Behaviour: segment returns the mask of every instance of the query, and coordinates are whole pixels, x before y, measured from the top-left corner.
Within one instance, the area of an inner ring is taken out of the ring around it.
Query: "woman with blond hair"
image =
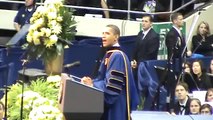
[[[213,55],[213,51],[211,50],[213,50],[212,45],[213,42],[212,42],[213,37],[210,32],[210,28],[208,23],[204,21],[203,21],[198,25],[197,30],[197,34],[193,36],[192,41],[192,53],[199,54],[204,56],[208,56]]]

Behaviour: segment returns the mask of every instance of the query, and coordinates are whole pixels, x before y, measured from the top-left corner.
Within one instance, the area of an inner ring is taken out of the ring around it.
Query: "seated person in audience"
[[[191,63],[190,62],[186,62],[185,64],[184,62],[184,72],[187,73],[191,73]]]
[[[171,114],[178,115],[189,115],[190,113],[190,108],[189,110],[190,105],[190,101],[191,101],[189,96],[188,95],[188,86],[187,84],[183,82],[178,82],[180,83],[177,83],[175,90],[175,95],[177,99],[177,104],[176,102],[174,108],[171,108]]]
[[[15,17],[14,22],[14,26],[17,31],[19,31],[23,25],[28,24],[30,23],[30,19],[34,12],[35,12],[36,8],[36,0],[25,0],[25,6],[21,7],[18,11],[18,12]]]
[[[186,83],[187,83],[187,84],[189,88],[189,92],[192,93],[191,88],[191,84],[194,85],[196,84],[194,80],[193,79],[192,72],[191,74],[192,70],[192,67],[190,62],[188,61],[184,63],[183,67],[184,65],[183,69],[184,67],[184,70],[181,77],[180,76],[180,80]]]
[[[194,86],[193,84],[195,83],[193,83],[189,85],[191,90],[193,91],[194,90],[206,90],[212,87],[209,76],[206,73],[205,69],[203,65],[203,62],[200,60],[195,60],[194,62],[193,60],[192,67],[192,72],[193,78],[196,84]]]
[[[210,78],[210,80],[213,87],[213,58],[210,62],[209,67],[207,74]]]
[[[200,110],[201,104],[200,100],[196,98],[192,98],[190,102],[190,114],[195,115],[196,115],[200,114]]]
[[[30,19],[35,11],[36,9],[36,0],[25,0],[25,6],[21,7],[18,11],[18,12],[15,17],[14,22],[14,26],[16,30],[16,31],[20,31],[21,28],[26,24],[30,24]],[[23,38],[20,40],[18,44],[21,45],[25,43],[26,42],[26,38],[24,35]]]
[[[206,93],[205,100],[207,102],[213,102],[213,88],[209,88]]]
[[[192,53],[194,53],[206,56],[212,56],[213,54],[213,48],[212,44],[213,38],[211,37],[210,36],[210,31],[209,24],[206,22],[203,21],[198,25],[197,30],[197,34],[192,37]]]
[[[208,73],[213,75],[213,58],[210,62],[209,66]]]
[[[203,104],[200,108],[200,114],[203,115],[212,115],[212,106],[208,104]]]

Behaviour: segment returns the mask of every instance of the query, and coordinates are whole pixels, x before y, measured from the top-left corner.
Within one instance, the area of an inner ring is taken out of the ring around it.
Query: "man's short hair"
[[[178,16],[180,16],[181,15],[182,17],[182,14],[178,12],[175,13],[174,12],[171,16],[171,20],[172,22],[178,18]]]
[[[178,86],[180,86],[185,87],[183,88],[187,91],[189,91],[189,87],[188,87],[187,83],[183,82],[179,82],[177,83],[175,88]]]
[[[150,22],[153,22],[153,16],[149,14],[145,14],[141,17],[143,18],[144,17],[149,17]]]
[[[120,36],[120,30],[116,25],[110,24],[105,27],[110,27],[113,31],[114,34]]]

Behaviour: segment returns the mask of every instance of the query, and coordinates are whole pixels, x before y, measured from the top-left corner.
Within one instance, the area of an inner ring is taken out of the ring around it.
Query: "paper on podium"
[[[28,32],[30,25],[31,24],[25,24],[20,30],[20,31],[16,33],[6,45],[8,46],[12,46],[18,43],[18,41],[22,39]]]

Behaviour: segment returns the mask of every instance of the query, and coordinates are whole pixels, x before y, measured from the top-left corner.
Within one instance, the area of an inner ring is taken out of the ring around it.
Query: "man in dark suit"
[[[151,15],[144,15],[142,18],[142,28],[143,30],[139,32],[137,37],[136,44],[133,54],[133,63],[136,63],[131,67],[136,68],[139,63],[146,60],[157,60],[158,51],[159,47],[159,43],[160,39],[159,34],[158,34],[153,30],[152,25],[153,19]]]
[[[167,48],[167,52],[168,64],[167,69],[170,69],[167,71],[167,75],[169,79],[170,80],[167,80],[166,88],[168,93],[167,92],[167,96],[171,96],[171,98],[169,104],[170,107],[174,105],[174,96],[175,86],[176,82],[177,82],[175,78],[176,78],[175,75],[178,75],[179,77],[179,73],[182,67],[182,58],[186,56],[185,51],[183,54],[184,49],[186,45],[186,44],[183,33],[181,32],[181,28],[183,25],[183,16],[182,14],[177,12],[178,13],[173,13],[171,16],[171,20],[173,25],[169,32],[166,35],[166,40],[165,40]],[[178,64],[176,62],[176,58],[180,59],[179,60]],[[191,53],[189,52],[186,54],[190,55]],[[178,69],[177,66],[177,64],[178,65]],[[173,71],[175,72],[170,72]],[[172,78],[174,79],[171,79]]]
[[[181,55],[184,49],[185,45],[186,45],[185,40],[183,36],[183,33],[181,32],[181,28],[183,25],[183,15],[180,13],[175,13],[171,15],[171,18],[173,26],[172,27],[168,33],[167,32],[166,39],[166,43],[168,55],[168,60],[172,60],[174,58],[181,58]]]
[[[152,16],[147,14],[142,17],[142,31],[139,32],[137,38],[135,45],[135,50],[134,50],[132,59],[131,63],[133,70],[135,74],[135,79],[137,79],[137,68],[140,63],[140,62],[148,60],[157,60],[158,51],[159,47],[159,43],[160,39],[159,34],[158,34],[153,30],[152,25],[153,20]],[[138,83],[137,80],[136,83]]]
[[[175,90],[175,94],[178,101],[177,102],[174,107],[174,110],[172,107],[171,112],[171,114],[182,115],[189,115],[190,111],[190,102],[191,100],[189,96],[188,95],[188,86],[187,84],[183,82],[178,82],[180,83],[177,83]]]

